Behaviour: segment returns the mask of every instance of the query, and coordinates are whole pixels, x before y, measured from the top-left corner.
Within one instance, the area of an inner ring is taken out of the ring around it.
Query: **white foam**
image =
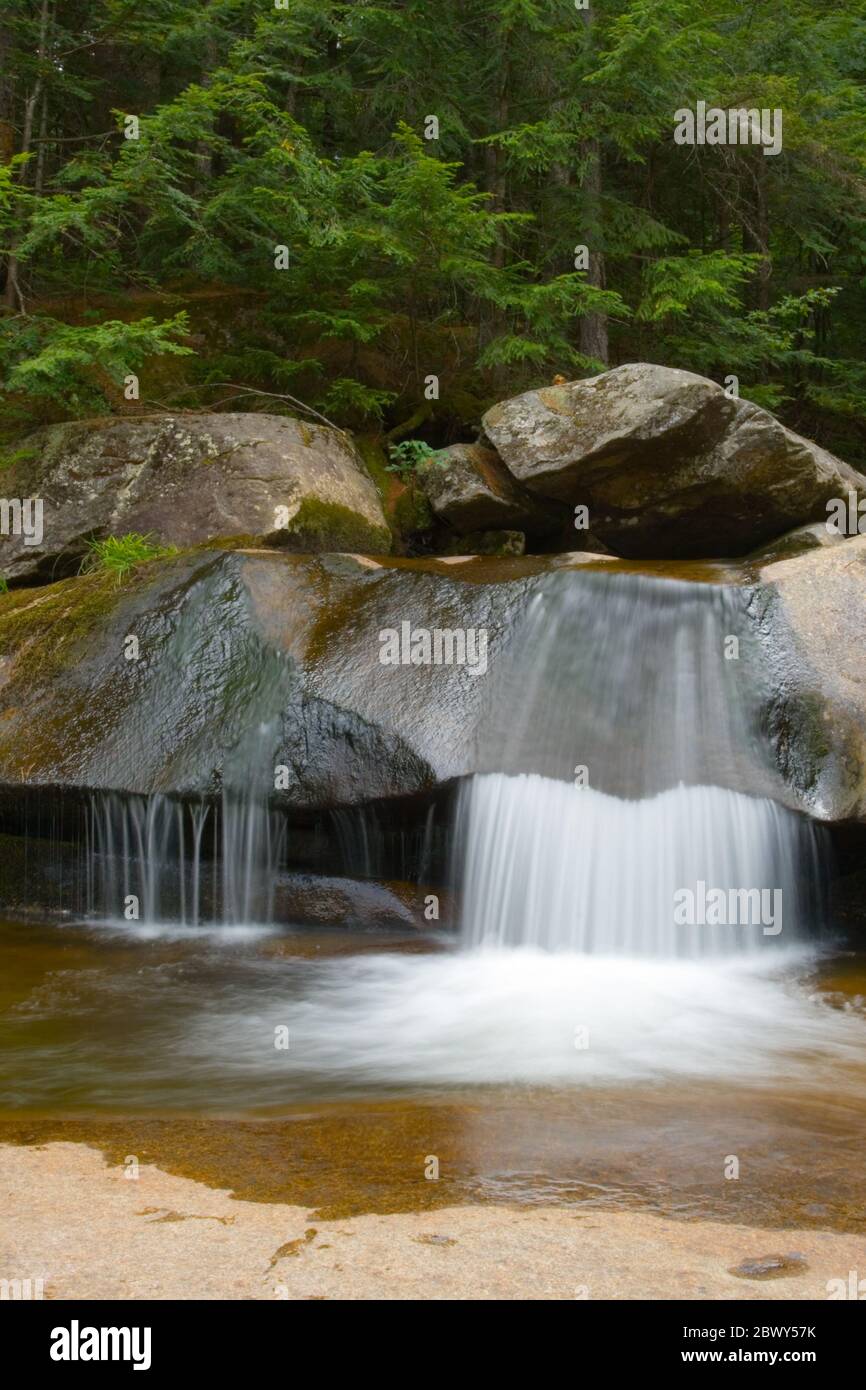
[[[623,1082],[713,1078],[779,1085],[796,1079],[830,1083],[842,1064],[866,1062],[866,1033],[862,1021],[814,999],[795,982],[804,958],[791,952],[715,961],[655,961],[549,952],[531,948],[498,948],[409,957],[386,954],[307,965],[290,990],[272,961],[242,1006],[237,995],[199,1014],[181,1047],[209,1071],[254,1085],[285,1078],[286,1094],[303,1081],[337,1085],[429,1088],[491,1083],[594,1086]],[[291,1045],[286,1052],[274,1049],[274,1028],[287,1026]]]

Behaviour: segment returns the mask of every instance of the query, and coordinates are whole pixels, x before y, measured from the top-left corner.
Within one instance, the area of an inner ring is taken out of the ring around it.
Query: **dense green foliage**
[[[0,387],[6,436],[44,417],[167,405],[254,408],[306,405],[343,425],[381,426],[399,439],[409,421],[435,444],[459,436],[487,403],[510,390],[628,360],[654,360],[740,381],[740,390],[857,462],[866,459],[866,283],[866,88],[866,0],[727,0],[703,9],[683,0],[599,0],[583,12],[570,0],[153,0],[143,7],[124,0],[6,0],[0,20],[0,245],[5,311],[0,319]],[[769,159],[757,146],[680,146],[673,141],[675,111],[700,101],[726,107],[782,108],[784,149]]]

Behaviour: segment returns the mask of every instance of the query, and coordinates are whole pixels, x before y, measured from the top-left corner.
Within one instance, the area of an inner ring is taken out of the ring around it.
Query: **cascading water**
[[[501,609],[511,625],[477,720],[475,775],[462,786],[454,842],[455,867],[461,890],[464,946],[532,946],[597,954],[698,957],[802,940],[820,924],[823,842],[817,827],[780,805],[781,785],[760,727],[763,679],[747,612],[748,590],[629,574],[559,571],[533,581],[515,623],[513,593],[502,592]],[[274,882],[285,851],[283,823],[268,807],[280,740],[280,715],[294,676],[282,660],[241,650],[241,667],[256,676],[237,712],[237,742],[224,761],[221,799],[184,803],[159,795],[97,798],[92,813],[91,906],[113,918],[135,897],[142,922],[266,924],[273,920]],[[394,833],[384,836],[375,814],[362,808],[333,816],[348,872],[385,877],[392,866]],[[181,662],[182,640],[171,669]]]
[[[91,858],[90,910],[117,919],[132,911],[136,921],[151,927],[168,920],[193,928],[204,923],[244,926],[272,922],[275,881],[284,853],[285,826],[281,818],[268,808],[268,794],[272,784],[277,728],[273,720],[248,730],[227,769],[230,774],[218,802],[183,803],[157,793],[146,797],[109,794],[93,797],[90,819]],[[246,768],[243,782],[238,767]]]
[[[598,954],[695,957],[747,950],[780,939],[788,945],[813,933],[821,918],[822,845],[818,829],[765,794],[779,787],[758,729],[759,679],[753,670],[743,591],[639,577],[554,575],[541,582],[497,672],[480,739],[479,764],[506,768],[470,779],[462,791],[457,833],[465,945],[531,946]]]
[[[819,906],[820,862],[814,827],[773,802],[714,787],[677,787],[644,800],[629,801],[534,774],[511,777],[493,774],[473,779],[465,794],[460,818],[465,827],[464,941],[469,945],[528,945],[586,953],[690,957],[748,950],[780,937],[788,944],[803,940],[814,927]]]
[[[108,988],[104,971],[87,972],[86,1007],[110,1021],[121,1013],[174,1019],[165,1043],[164,1082],[155,1081],[151,1049],[132,1039],[116,1078],[118,1027],[109,1027],[110,1055],[79,1057],[81,1090],[123,1103],[143,1088],[160,1104],[261,1105],[362,1091],[519,1084],[580,1088],[731,1080],[760,1087],[798,1082],[818,1091],[843,1068],[865,1092],[861,1019],[822,1004],[808,975],[816,962],[805,944],[821,921],[822,834],[783,805],[784,793],[759,724],[766,691],[750,633],[747,591],[619,574],[561,571],[488,598],[491,624],[501,618],[486,702],[475,714],[477,774],[463,783],[453,841],[463,918],[459,948],[321,952],[225,948],[249,939],[235,924],[270,920],[270,891],[281,848],[268,812],[269,781],[280,744],[279,725],[262,716],[282,707],[279,682],[256,704],[224,768],[222,800],[183,805],[165,798],[119,798],[94,808],[94,893],[116,918],[128,893],[141,894],[144,923],[171,917],[192,924],[155,969],[142,971],[135,956],[123,989]],[[342,820],[342,843],[352,872],[383,873],[393,862],[393,829],[373,813]],[[676,920],[677,894],[690,894],[694,922]],[[274,1029],[291,1026],[291,1050],[273,1048]],[[203,933],[196,923],[231,926]]]

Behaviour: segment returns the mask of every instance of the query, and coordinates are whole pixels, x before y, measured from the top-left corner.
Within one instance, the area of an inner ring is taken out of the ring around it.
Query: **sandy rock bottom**
[[[57,1142],[34,1148],[0,1144],[0,1279],[43,1279],[46,1298],[63,1299],[694,1299],[827,1299],[829,1279],[848,1280],[849,1270],[866,1270],[866,1240],[859,1236],[812,1230],[767,1230],[701,1220],[675,1221],[644,1213],[463,1204],[430,1212],[361,1216],[331,1221],[314,1220],[304,1207],[233,1199],[230,1193],[142,1164],[135,1179],[86,1144]],[[780,1276],[738,1277],[730,1269],[776,1255],[795,1256]]]

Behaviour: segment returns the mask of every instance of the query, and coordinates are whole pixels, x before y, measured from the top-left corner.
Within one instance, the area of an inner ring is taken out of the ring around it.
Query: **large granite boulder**
[[[77,570],[89,539],[136,532],[151,535],[155,543],[185,548],[216,540],[274,545],[296,550],[360,550],[386,554],[392,544],[378,492],[349,436],[329,427],[259,412],[103,419],[49,427],[29,438],[3,476],[4,497],[43,499],[43,536],[37,545],[21,534],[0,537],[0,572],[8,581],[59,577]]]
[[[699,745],[708,760],[700,779],[756,795],[770,795],[823,821],[866,821],[866,535],[764,565],[753,559],[736,566],[634,564],[592,555],[422,560],[295,555],[269,551],[202,551],[144,564],[119,586],[111,574],[97,573],[0,595],[0,799],[89,790],[196,799],[233,789],[301,813],[432,794],[463,775],[486,771],[573,776],[575,738],[597,772],[598,789],[625,796],[635,776],[661,788],[680,775],[675,749]],[[669,657],[675,643],[710,665],[699,725],[658,730],[646,688],[670,678],[673,704],[678,688]],[[404,628],[415,635],[434,629],[485,634],[484,663],[414,661],[407,642],[398,661],[382,661],[387,646]],[[638,604],[654,642],[637,661],[630,619]],[[725,662],[718,637],[729,631],[741,634],[742,659]],[[740,707],[748,713],[747,739],[732,716]]]
[[[647,364],[621,366],[594,378],[532,391],[493,407],[484,417],[484,432],[517,482],[539,496],[589,508],[589,529],[612,551],[626,557],[690,558],[741,555],[795,527],[827,518],[827,501],[853,493],[866,497],[866,478],[823,449],[787,429],[768,412],[748,402],[731,398],[715,382],[688,372]]]
[[[776,560],[789,559],[816,549],[839,544],[848,539],[845,534],[823,520],[796,528],[773,540],[750,554],[749,559],[753,564],[767,565]]]

